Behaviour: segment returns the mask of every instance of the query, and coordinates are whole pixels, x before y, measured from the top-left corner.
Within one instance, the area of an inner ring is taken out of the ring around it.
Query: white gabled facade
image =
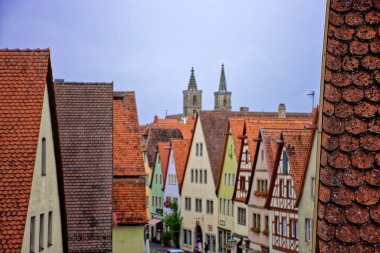
[[[274,183],[270,206],[270,220],[271,230],[269,247],[270,245],[270,252],[299,252],[298,231],[298,208],[295,206],[297,197],[295,192],[293,179],[290,173],[292,168],[290,168],[287,152],[284,147],[282,150],[280,161],[277,168],[277,174]]]
[[[33,176],[30,196],[21,252],[25,253],[34,252],[63,252],[62,226],[61,221],[61,216],[58,187],[57,172],[51,116],[47,87],[45,84],[45,88],[38,143]],[[44,166],[46,173],[43,173]]]
[[[163,183],[165,184],[164,191],[164,198],[163,196],[164,203],[167,201],[172,202],[176,202],[178,205],[178,210],[181,210],[181,201],[179,191],[178,180],[174,159],[174,155],[173,148],[171,148],[169,158],[167,173],[165,182]],[[166,213],[170,214],[172,212],[170,208],[164,205],[163,210],[164,214]]]
[[[201,122],[200,118],[197,119],[195,128],[183,181],[181,193],[181,214],[183,221],[180,241],[180,245],[183,250],[194,251],[196,241],[198,237],[202,238],[203,242],[207,242],[210,248],[209,252],[215,252],[218,247],[217,234],[218,214],[217,216],[218,208],[217,197],[215,191],[215,185],[212,172]]]

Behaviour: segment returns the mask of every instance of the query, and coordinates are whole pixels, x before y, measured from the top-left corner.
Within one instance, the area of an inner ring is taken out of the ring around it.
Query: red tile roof
[[[170,152],[171,146],[170,147],[170,142],[160,142],[162,143],[158,143],[158,150],[160,159],[161,169],[163,180],[163,182],[166,182],[166,177],[168,168]],[[154,172],[154,170],[152,174],[153,176]],[[164,183],[163,184],[164,186]]]
[[[176,170],[176,175],[177,175],[179,190],[182,186],[182,185],[184,174],[187,159],[190,148],[190,140],[174,139],[173,138],[171,142],[173,149],[174,159]]]
[[[318,214],[317,227],[317,244],[320,252],[375,252],[379,251],[380,238],[379,217],[380,182],[379,177],[380,157],[379,152],[380,126],[380,102],[379,95],[380,73],[379,42],[380,4],[378,0],[333,0],[327,1],[326,44],[323,54],[326,55],[322,70],[324,81],[321,85],[322,106],[321,113],[322,141],[320,157]]]
[[[40,126],[45,87],[47,82],[49,101],[51,107],[54,143],[58,144],[55,121],[54,95],[52,87],[52,73],[50,63],[50,50],[14,50],[2,49],[0,53],[0,106],[1,110],[0,121],[0,252],[21,252],[24,234],[35,163]],[[57,167],[59,177],[61,173],[59,145],[55,145],[55,152]],[[65,219],[62,217],[62,226],[65,231]],[[61,182],[59,178],[58,183],[61,190]],[[66,246],[64,230],[64,248]]]
[[[113,205],[113,210],[116,214],[116,220],[119,225],[130,225],[145,224],[147,220],[146,213],[146,200],[145,177],[145,173],[142,154],[140,128],[139,129],[136,101],[134,92],[114,92],[113,101],[113,121],[114,165]]]
[[[62,157],[65,199],[69,238],[68,243],[70,252],[103,252],[112,250],[112,210],[113,144],[112,140],[113,130],[113,101],[112,97],[113,83],[73,83],[63,82],[55,83],[58,123]]]
[[[135,92],[114,92],[113,107],[114,124],[113,144],[114,150],[113,157],[114,175],[122,176],[125,175],[145,175],[141,144],[141,137],[138,122],[138,118],[135,97]]]

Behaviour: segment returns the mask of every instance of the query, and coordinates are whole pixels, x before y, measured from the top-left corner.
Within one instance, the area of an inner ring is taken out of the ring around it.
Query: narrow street
[[[151,242],[150,245],[150,252],[153,253],[164,253],[166,250],[171,248],[172,247],[167,247],[163,245]],[[192,253],[189,251],[184,251],[187,253]]]

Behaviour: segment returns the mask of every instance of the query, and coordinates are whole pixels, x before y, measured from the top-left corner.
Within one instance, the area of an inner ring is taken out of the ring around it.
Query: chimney
[[[241,107],[240,108],[240,112],[248,112],[249,111],[249,107],[243,106]]]
[[[278,117],[281,118],[285,118],[286,116],[286,108],[284,103],[280,103],[278,107]]]

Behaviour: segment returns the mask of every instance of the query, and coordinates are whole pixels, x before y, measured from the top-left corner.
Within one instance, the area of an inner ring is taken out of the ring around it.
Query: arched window
[[[197,104],[197,98],[195,94],[193,97],[193,106],[196,106]]]
[[[44,138],[42,138],[42,142],[41,157],[41,174],[42,176],[46,176],[46,139]]]

